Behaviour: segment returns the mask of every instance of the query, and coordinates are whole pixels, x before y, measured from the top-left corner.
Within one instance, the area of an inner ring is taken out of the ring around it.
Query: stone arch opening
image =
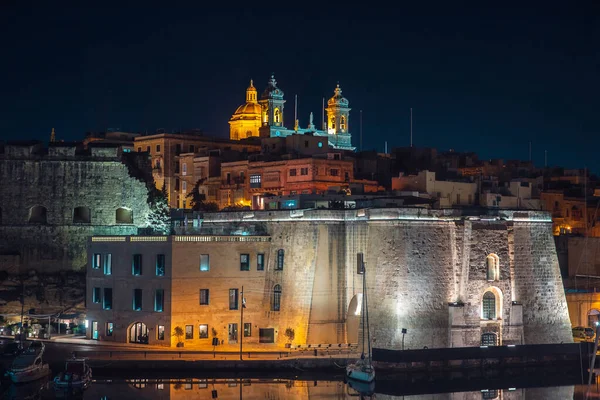
[[[148,329],[146,325],[142,322],[134,322],[129,326],[128,331],[128,342],[133,343],[148,344]]]
[[[591,309],[588,313],[588,326],[594,328],[597,326],[600,321],[600,311],[596,309]]]
[[[500,279],[499,258],[497,254],[491,253],[486,257],[487,277],[487,281],[495,281]]]
[[[91,221],[91,213],[90,208],[84,206],[74,207],[73,218],[73,223],[90,223]]]
[[[46,207],[39,205],[35,205],[29,209],[28,223],[39,224],[46,224],[47,222],[47,211]]]
[[[362,293],[358,293],[353,296],[349,304],[346,316],[346,337],[347,343],[358,343],[359,335],[360,321],[362,310]]]
[[[480,302],[481,306],[481,320],[493,320],[502,319],[502,315],[503,309],[502,305],[503,303],[503,295],[500,289],[492,286],[486,289],[483,294]]]
[[[133,215],[132,210],[129,209],[124,207],[121,207],[116,210],[116,223],[119,224],[132,224],[133,222]]]

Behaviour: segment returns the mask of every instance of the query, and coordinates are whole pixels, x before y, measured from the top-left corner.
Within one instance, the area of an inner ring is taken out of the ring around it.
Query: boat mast
[[[363,295],[364,299],[364,303],[366,311],[366,318],[368,349],[368,360],[369,366],[371,363],[371,348],[370,331],[368,315],[367,297],[366,282],[366,274],[367,273],[363,274],[363,282],[364,290],[363,288],[364,293]]]
[[[364,332],[365,326],[365,304],[366,300],[365,285],[365,271],[364,262],[362,263],[363,281],[363,286],[362,290],[363,292],[361,308],[362,320],[363,327],[362,344],[361,359],[364,358],[365,348],[365,336]]]

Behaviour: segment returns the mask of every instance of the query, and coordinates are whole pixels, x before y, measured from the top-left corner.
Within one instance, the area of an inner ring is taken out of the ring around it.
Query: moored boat
[[[10,378],[13,383],[17,383],[28,382],[43,378],[50,373],[49,365],[43,362],[43,354],[45,350],[45,345],[41,342],[33,342],[28,349],[16,357],[6,374]]]
[[[92,370],[87,363],[86,358],[72,358],[66,361],[65,370],[54,378],[53,383],[56,392],[61,393],[75,391],[83,391],[90,386],[92,379]]]

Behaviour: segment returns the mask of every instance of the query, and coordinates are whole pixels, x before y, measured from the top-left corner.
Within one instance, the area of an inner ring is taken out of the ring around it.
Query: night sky
[[[200,128],[208,134],[227,137],[229,132],[227,121],[238,105],[244,102],[245,90],[251,77],[261,93],[272,71],[286,96],[285,123],[293,128],[294,97],[297,93],[300,125],[306,127],[311,110],[319,126],[322,97],[330,98],[338,80],[351,106],[350,128],[355,146],[359,143],[359,110],[363,110],[363,148],[383,151],[385,140],[390,148],[409,145],[410,108],[413,108],[414,145],[478,152],[481,158],[528,159],[531,140],[535,165],[544,166],[544,150],[548,149],[548,164],[587,168],[600,173],[600,126],[597,115],[600,109],[600,7],[598,1],[563,2],[560,9],[549,6],[526,8],[477,9],[449,1],[444,8],[429,2],[421,10],[398,1],[395,8],[360,9],[351,2],[310,8],[302,2],[246,2],[252,7],[239,8],[227,1],[221,10],[201,2],[186,8],[171,7],[174,2],[162,2],[163,8],[144,3],[101,7],[65,6],[58,2],[33,7],[30,2],[4,0],[0,6],[1,89],[0,112],[3,140],[32,138],[47,140],[53,126],[60,140],[81,140],[86,132],[112,128],[135,132]]]

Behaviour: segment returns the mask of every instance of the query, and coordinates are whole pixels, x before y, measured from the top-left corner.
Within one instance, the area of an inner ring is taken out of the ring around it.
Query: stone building
[[[0,246],[1,262],[0,269],[9,273],[11,277],[3,283],[1,299],[4,310],[20,310],[22,305],[17,301],[22,285],[11,280],[23,274],[53,274],[84,270],[87,262],[86,249],[87,237],[94,234],[117,235],[137,234],[139,227],[145,226],[145,219],[148,212],[147,198],[151,177],[144,172],[147,158],[131,153],[120,153],[120,147],[96,147],[90,142],[88,150],[83,150],[75,144],[61,143],[51,143],[47,149],[40,142],[8,143],[0,155]],[[62,289],[53,284],[67,284],[63,278],[47,276],[45,280],[36,278],[31,284],[25,283],[27,293],[33,293],[26,302],[26,307],[42,306],[51,309],[59,309],[82,301],[84,297],[62,298],[62,291],[76,290],[78,285],[83,291],[83,281]]]
[[[360,312],[363,299],[367,298],[374,347],[399,349],[403,340],[402,329],[408,329],[404,341],[406,348],[414,349],[490,345],[572,342],[568,312],[553,240],[551,218],[544,212],[494,210],[480,216],[461,214],[460,210],[430,210],[410,208],[388,208],[384,209],[257,211],[197,215],[175,230],[175,235],[162,237],[124,237],[96,236],[89,240],[87,291],[88,317],[92,326],[91,337],[125,342],[138,341],[175,346],[178,340],[172,333],[177,325],[185,331],[182,340],[189,347],[211,348],[213,334],[225,344],[237,343],[239,335],[244,334],[244,342],[260,346],[282,346],[288,342],[283,333],[289,328],[295,331],[294,344],[358,343],[361,337]],[[361,258],[366,265],[367,297],[362,291]],[[244,327],[240,321],[242,296],[245,300]],[[110,274],[105,269],[107,256],[110,261]],[[110,307],[104,306],[108,292]]]
[[[402,175],[392,178],[392,190],[401,191],[417,191],[421,193],[427,193],[439,201],[441,207],[464,206],[471,206],[476,205],[477,197],[477,183],[466,181],[437,180],[435,172],[424,170],[415,175]]]

